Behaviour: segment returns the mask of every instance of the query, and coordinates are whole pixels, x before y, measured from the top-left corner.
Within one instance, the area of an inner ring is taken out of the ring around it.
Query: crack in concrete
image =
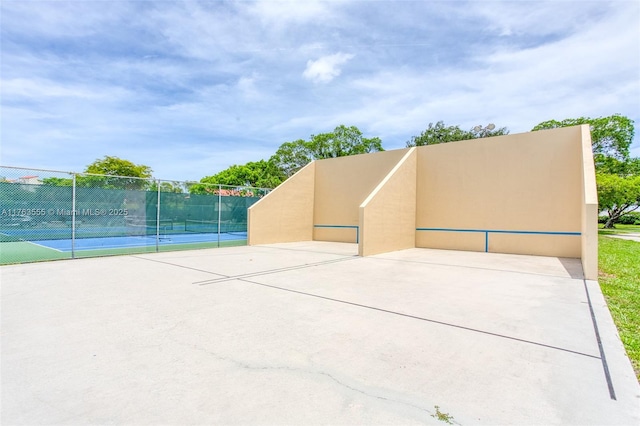
[[[245,370],[260,371],[285,371],[295,373],[300,373],[310,375],[323,376],[328,378],[337,384],[349,390],[363,395],[367,397],[382,400],[394,404],[398,404],[418,410],[431,416],[436,415],[435,411],[404,401],[390,398],[383,396],[374,394],[348,384],[340,380],[333,375],[325,371],[315,370],[285,366],[261,366],[253,365],[231,358],[223,356],[217,353],[213,352],[195,344],[190,344],[173,339],[169,339],[175,343],[183,346],[187,346],[191,348],[204,353],[220,361],[227,362]],[[455,422],[453,424],[460,424]]]

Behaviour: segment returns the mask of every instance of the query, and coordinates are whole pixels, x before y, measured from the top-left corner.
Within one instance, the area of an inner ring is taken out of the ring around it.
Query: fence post
[[[160,230],[160,200],[161,202],[160,180],[156,180],[157,188],[157,200],[156,207],[157,205],[156,224],[156,252],[159,252]]]
[[[76,258],[75,257],[75,248],[76,226],[76,175],[74,172],[72,175],[72,205],[71,234],[72,232],[71,239],[71,247],[72,259]]]
[[[230,237],[229,233],[246,232],[246,207],[270,190],[229,185],[171,181],[153,177],[144,179],[127,176],[102,175],[90,173],[0,166],[0,206],[16,215],[30,209],[32,214],[22,214],[10,223],[0,222],[0,233],[6,233],[4,240],[19,241],[43,241],[43,249],[26,253],[19,249],[25,245],[6,245],[0,241],[0,264],[63,258],[78,259],[120,253],[159,252],[161,243],[163,251],[186,248],[226,246],[231,238],[241,244],[242,234]],[[149,224],[151,217],[155,217],[155,251],[149,252]],[[222,244],[222,207],[226,210],[225,244]],[[157,200],[155,215],[148,206],[155,191]],[[210,238],[212,230],[218,235],[215,246]],[[162,182],[167,182],[167,195],[163,195]],[[238,198],[253,195],[253,190],[259,196],[248,199]],[[58,242],[65,247],[62,252],[57,251]],[[209,202],[212,202],[213,212],[207,211]],[[154,183],[158,185],[156,189],[151,188]],[[165,215],[163,203],[167,203]],[[217,218],[216,226],[211,226]]]
[[[218,249],[220,247],[221,227],[221,186],[219,183],[218,188],[218,193],[219,191],[218,198],[218,216],[217,225],[218,229],[217,236],[217,245]]]

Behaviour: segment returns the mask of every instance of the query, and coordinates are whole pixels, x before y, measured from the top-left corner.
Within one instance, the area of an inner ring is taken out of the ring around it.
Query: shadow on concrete
[[[576,279],[584,279],[584,275],[581,263],[579,259],[567,258],[557,258],[571,278]]]

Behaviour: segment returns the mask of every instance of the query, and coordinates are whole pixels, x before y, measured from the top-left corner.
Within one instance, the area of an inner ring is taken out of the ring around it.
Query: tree
[[[152,170],[149,166],[143,165],[137,165],[130,161],[110,156],[105,156],[104,158],[96,160],[85,168],[85,172],[91,175],[79,176],[76,183],[80,186],[100,186],[106,188],[129,189],[143,189],[149,187],[149,181],[144,179],[150,179],[152,175]],[[93,174],[98,175],[107,175],[105,176],[93,176]]]
[[[160,192],[169,193],[183,193],[185,192],[183,184],[180,182],[160,181]],[[151,191],[158,191],[158,185],[157,181],[153,181],[148,188]]]
[[[595,166],[600,211],[606,213],[608,218],[604,228],[613,228],[617,220],[625,214],[637,209],[640,202],[640,158],[629,158],[629,149],[633,140],[634,132],[633,120],[618,114],[596,118],[583,117],[566,119],[561,121],[551,120],[543,122],[535,126],[532,131],[588,124],[590,127]]]
[[[130,161],[110,156],[105,156],[104,158],[95,160],[95,161],[86,167],[85,172],[89,173],[116,176],[134,177],[141,178],[150,178],[152,175],[152,170],[149,166],[143,165],[137,165]]]
[[[92,175],[78,175],[76,178],[76,185],[80,187],[86,187],[99,186],[107,188],[138,189],[147,188],[157,189],[156,184],[143,180],[151,177],[152,169],[144,165],[136,165],[130,161],[121,159],[117,157],[106,156],[102,159],[97,159],[85,168],[84,173],[88,173]],[[56,186],[72,186],[74,181],[70,178],[49,177],[42,180],[43,185]],[[119,177],[132,177],[141,179],[123,179]],[[116,176],[118,177],[108,178],[102,175],[111,176]],[[98,175],[102,176],[93,176],[93,174]],[[176,192],[172,190],[170,192]]]
[[[407,147],[430,145],[458,141],[475,139],[496,136],[505,135],[509,133],[507,127],[497,128],[492,123],[484,127],[479,125],[468,131],[463,130],[458,126],[445,126],[444,121],[439,121],[435,124],[429,123],[428,127],[418,136],[413,136],[406,144]]]
[[[623,177],[615,174],[605,173],[598,173],[596,177],[597,182],[599,205],[599,210],[608,213],[608,218],[603,228],[613,228],[617,220],[622,216],[637,209],[640,204],[640,175]]]
[[[639,208],[640,204],[640,158],[632,158],[622,161],[612,157],[600,155],[600,163],[596,162],[597,172],[596,176],[600,211],[609,215],[604,227],[607,228],[613,228],[616,222],[623,216]]]
[[[250,162],[244,165],[233,165],[226,169],[214,175],[205,177],[200,180],[201,184],[196,184],[190,187],[190,193],[213,193],[217,188],[210,186],[214,185],[241,186],[248,186],[262,188],[274,188],[284,181],[286,177],[282,171],[271,161],[260,160],[256,162]]]
[[[362,133],[357,127],[340,125],[331,132],[311,136],[309,142],[301,139],[291,142],[284,142],[270,159],[288,178],[311,161],[321,159],[339,157],[380,151],[384,151],[381,141],[378,137],[370,138],[365,138]]]
[[[607,117],[591,118],[585,117],[565,119],[561,121],[551,120],[540,123],[531,130],[533,131],[586,124],[590,124],[593,151],[597,166],[603,157],[612,157],[620,160],[624,160],[628,159],[630,146],[633,140],[634,134],[633,120],[619,114],[615,114]]]
[[[310,147],[315,159],[332,158],[383,151],[381,141],[378,137],[370,138],[364,138],[362,133],[357,127],[353,126],[348,127],[341,125],[335,128],[333,132],[312,136]]]
[[[613,157],[602,156],[596,163],[596,168],[600,174],[601,173],[614,174],[623,177],[640,176],[640,158],[630,158],[624,161],[619,160]]]
[[[66,178],[50,177],[42,179],[42,183],[43,185],[54,186],[72,186],[74,181],[70,178]]]
[[[486,126],[478,125],[473,128],[468,132],[471,137],[470,139],[476,139],[489,137],[500,136],[509,134],[509,130],[505,127],[498,128],[492,123],[490,123]]]
[[[269,161],[276,165],[286,177],[290,177],[307,164],[314,160],[311,155],[310,142],[300,139],[295,141],[283,143]]]

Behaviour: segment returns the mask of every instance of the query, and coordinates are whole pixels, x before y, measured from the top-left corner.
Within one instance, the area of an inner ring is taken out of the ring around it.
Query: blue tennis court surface
[[[75,241],[75,250],[91,250],[154,246],[156,245],[156,235],[151,236],[130,236],[108,237],[77,238]],[[213,243],[225,241],[238,241],[247,240],[247,235],[245,231],[232,234],[176,234],[161,236],[158,240],[159,245],[169,245],[203,243]],[[72,239],[58,239],[56,240],[35,240],[30,242],[35,244],[63,252],[72,252]]]

